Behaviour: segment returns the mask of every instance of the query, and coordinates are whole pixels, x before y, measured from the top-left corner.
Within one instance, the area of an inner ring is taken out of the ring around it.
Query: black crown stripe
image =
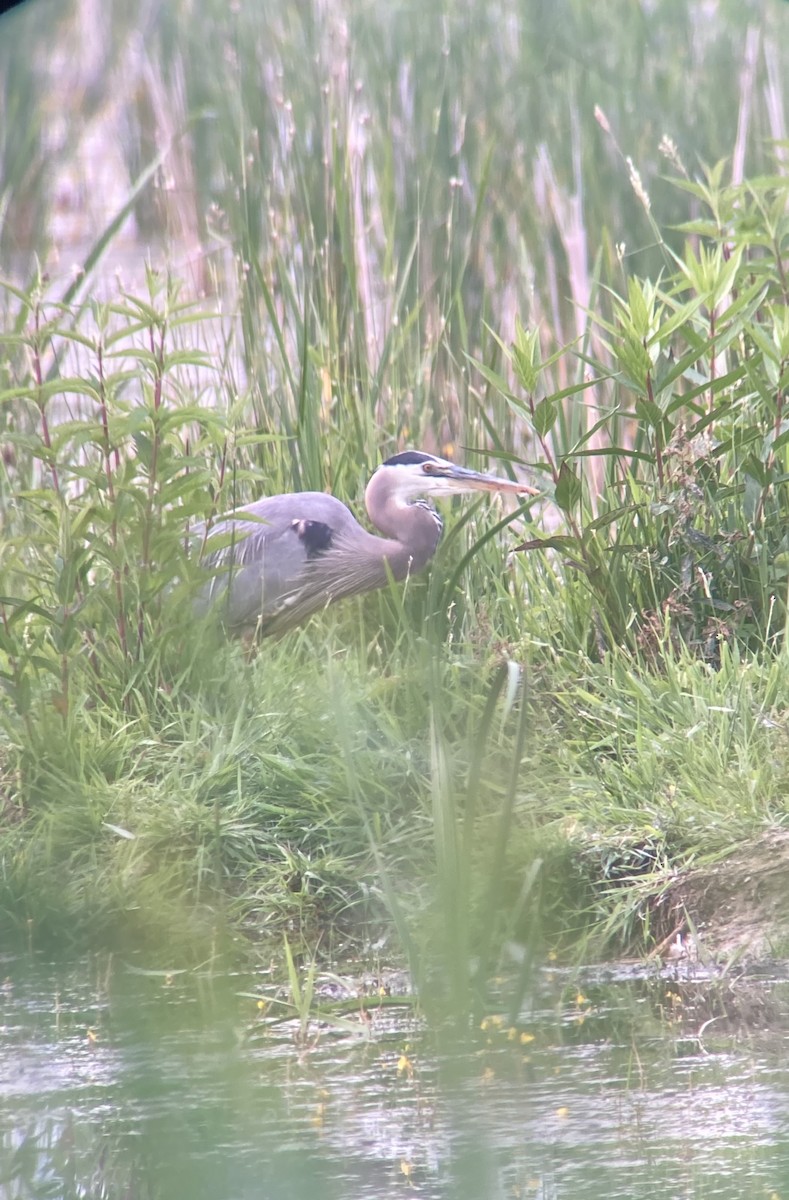
[[[386,466],[407,465],[414,465],[432,460],[434,456],[418,451],[410,450],[395,455],[387,459],[382,465]]]

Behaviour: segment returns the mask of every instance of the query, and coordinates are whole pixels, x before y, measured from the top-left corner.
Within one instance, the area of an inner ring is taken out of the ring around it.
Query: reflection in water
[[[789,1072],[779,1049],[789,1013],[788,983],[772,978],[726,984],[629,975],[572,979],[556,971],[546,976],[529,1012],[513,1025],[492,1016],[471,1042],[448,1050],[418,1024],[410,1010],[381,1010],[366,1037],[315,1027],[301,1048],[287,1024],[264,1029],[254,1004],[254,980],[230,974],[167,977],[136,974],[121,963],[82,962],[66,970],[21,959],[3,963],[0,1074],[0,1196],[22,1200],[34,1197],[127,1197],[205,1200],[419,1197],[660,1198],[782,1195],[789,1177]]]

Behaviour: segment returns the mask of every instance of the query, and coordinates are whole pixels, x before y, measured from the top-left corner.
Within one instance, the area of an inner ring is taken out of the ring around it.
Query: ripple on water
[[[0,1061],[0,1168],[19,1199],[41,1195],[67,1170],[88,1182],[101,1174],[105,1192],[189,1200],[332,1197],[376,1200],[389,1194],[438,1198],[607,1196],[614,1200],[671,1200],[680,1195],[728,1197],[767,1194],[789,1177],[789,1069],[783,1063],[782,1040],[787,1011],[786,982],[780,976],[751,981],[752,993],[722,991],[718,982],[609,971],[584,976],[549,971],[512,1028],[497,1018],[486,1033],[447,1052],[408,1008],[375,1013],[368,1037],[313,1025],[301,1040],[295,1022],[265,1030],[255,1004],[255,981],[234,975],[150,977],[87,962],[65,969],[20,960],[5,962]],[[746,1029],[743,1014],[759,1012],[760,1030]]]

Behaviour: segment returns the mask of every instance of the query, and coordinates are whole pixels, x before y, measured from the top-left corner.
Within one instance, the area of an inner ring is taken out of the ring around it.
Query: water
[[[785,1049],[789,1012],[789,983],[778,974],[724,981],[630,970],[544,974],[527,1011],[512,1025],[495,1014],[465,1043],[429,1032],[410,1008],[384,1009],[357,1029],[310,1026],[304,1039],[293,1021],[266,1026],[255,998],[267,990],[258,978],[227,973],[144,974],[118,959],[81,961],[64,967],[17,957],[2,963],[0,1090],[0,1197],[163,1197],[174,1200],[430,1197],[628,1198],[785,1196],[789,1187],[789,1071]]]

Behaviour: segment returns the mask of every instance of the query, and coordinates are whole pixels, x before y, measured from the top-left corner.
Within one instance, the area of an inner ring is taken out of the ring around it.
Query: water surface
[[[688,967],[666,972],[621,969],[574,974],[547,970],[515,1022],[494,1012],[467,1038],[428,1029],[411,1007],[384,1009],[341,1029],[312,1023],[302,1037],[297,1021],[268,1025],[256,998],[273,992],[266,977],[222,971],[140,974],[141,964],[97,957],[61,966],[26,957],[3,960],[0,1000],[0,1197],[163,1197],[174,1200],[424,1197],[648,1198],[789,1196],[789,1067],[785,1053],[789,984],[777,969],[756,978],[709,980]]]

